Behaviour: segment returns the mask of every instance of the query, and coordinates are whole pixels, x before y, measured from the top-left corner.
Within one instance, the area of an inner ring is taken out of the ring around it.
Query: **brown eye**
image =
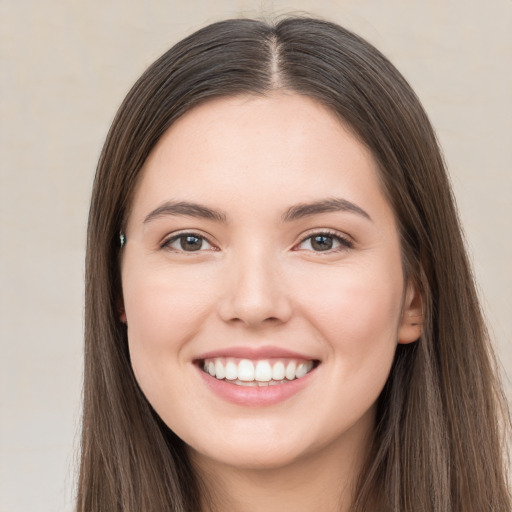
[[[296,247],[300,250],[307,250],[315,252],[336,252],[351,248],[353,247],[353,243],[349,240],[340,235],[327,233],[317,233],[306,238]]]
[[[211,250],[213,248],[211,244],[203,237],[195,234],[190,233],[185,233],[173,237],[167,241],[162,245],[162,248],[167,248],[178,252],[182,251],[187,252],[195,252],[207,250]]]
[[[333,237],[325,235],[317,235],[311,238],[311,247],[316,251],[324,251],[332,249],[334,242]]]
[[[196,251],[201,249],[203,241],[200,237],[192,236],[183,236],[179,238],[181,248],[186,251]]]

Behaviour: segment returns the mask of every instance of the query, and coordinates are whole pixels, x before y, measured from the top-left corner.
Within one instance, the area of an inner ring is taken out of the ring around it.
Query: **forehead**
[[[307,201],[336,192],[355,202],[362,201],[365,194],[383,199],[379,179],[379,171],[370,151],[332,111],[313,99],[293,93],[277,93],[267,96],[248,95],[214,99],[194,108],[174,123],[161,138],[144,164],[132,205],[132,211],[154,207],[155,203],[173,199],[201,201],[207,203],[222,202],[228,209],[233,198],[244,197],[248,208],[252,200],[261,207],[288,201]]]

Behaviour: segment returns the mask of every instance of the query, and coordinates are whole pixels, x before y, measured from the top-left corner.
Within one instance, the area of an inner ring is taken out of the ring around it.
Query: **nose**
[[[279,324],[287,322],[292,314],[292,306],[286,288],[280,266],[268,255],[260,254],[240,256],[230,265],[223,295],[218,303],[218,314],[224,322],[244,324],[249,327],[254,328],[271,324]]]

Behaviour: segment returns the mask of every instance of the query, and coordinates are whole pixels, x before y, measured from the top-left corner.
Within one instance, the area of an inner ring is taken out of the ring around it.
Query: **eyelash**
[[[183,249],[175,249],[171,247],[171,244],[187,237],[193,237],[198,239],[209,244],[212,248],[215,247],[214,244],[209,241],[208,238],[200,234],[193,232],[183,232],[174,235],[171,237],[163,241],[163,242],[160,246],[161,249],[167,249],[174,252],[191,253],[197,252],[195,253],[203,252],[202,250],[194,251],[187,251]],[[219,250],[215,248],[214,250]]]
[[[318,254],[329,254],[341,252],[345,251],[354,247],[354,242],[347,237],[342,235],[338,232],[331,230],[326,230],[318,231],[310,233],[301,240],[295,247],[297,247],[301,245],[308,240],[312,240],[316,237],[326,237],[334,240],[339,243],[339,248],[330,249],[323,251],[311,251]],[[295,250],[301,250],[300,248]]]
[[[310,251],[319,254],[330,254],[345,251],[354,247],[354,243],[348,238],[335,231],[329,230],[324,230],[311,233],[301,239],[299,243],[294,246],[294,250],[306,250],[304,249],[298,249],[298,247],[308,240],[312,240],[316,237],[324,237],[332,239],[339,244],[339,247],[332,249],[328,249],[324,251],[315,251],[311,249]],[[208,240],[208,238],[200,234],[193,232],[183,232],[174,235],[163,242],[160,246],[161,249],[166,249],[178,253],[197,253],[204,252],[204,249],[189,251],[182,249],[172,248],[171,244],[187,237],[193,237],[198,239],[202,242],[205,242],[210,245],[212,249],[207,249],[216,251],[218,250],[213,243]]]

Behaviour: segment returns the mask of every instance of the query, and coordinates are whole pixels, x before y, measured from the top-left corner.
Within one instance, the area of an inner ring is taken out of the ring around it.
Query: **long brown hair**
[[[78,512],[198,512],[201,486],[188,461],[183,442],[160,420],[139,389],[130,365],[125,326],[118,320],[121,289],[119,266],[119,233],[129,212],[131,198],[141,167],[160,137],[176,119],[195,106],[211,98],[240,94],[263,94],[282,88],[316,99],[339,115],[369,148],[381,169],[381,180],[398,222],[405,274],[415,280],[422,293],[424,322],[421,338],[411,345],[399,345],[389,379],[378,401],[377,421],[371,453],[359,480],[353,511],[473,512],[478,511],[510,512],[511,506],[506,477],[504,433],[509,431],[509,418],[479,305],[449,182],[433,129],[414,92],[393,65],[375,48],[352,33],[332,23],[308,18],[286,18],[274,24],[253,20],[230,20],[210,25],[178,43],[154,63],[135,84],[118,111],[102,151],[95,180],[88,227],[86,270],[84,403],[81,460],[77,506]]]

